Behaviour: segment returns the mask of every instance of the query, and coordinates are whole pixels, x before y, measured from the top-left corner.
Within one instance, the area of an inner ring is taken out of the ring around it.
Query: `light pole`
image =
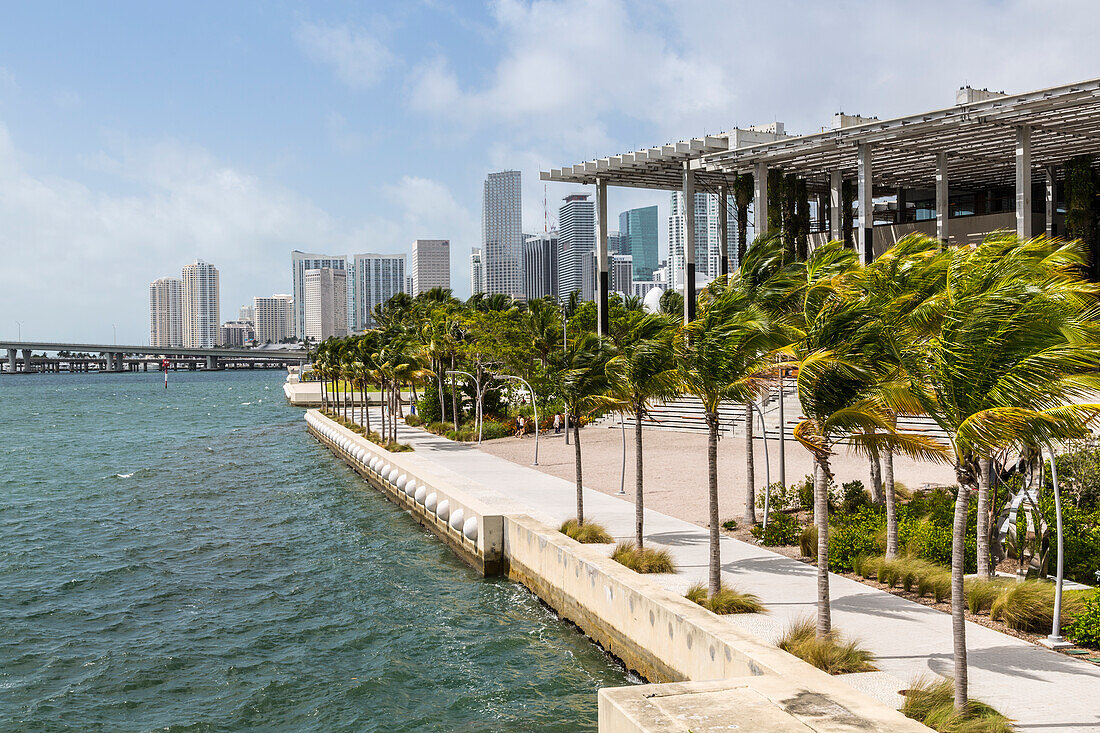
[[[567,329],[568,319],[565,315],[564,308],[564,300],[562,306],[563,334],[563,357],[567,357]],[[568,405],[565,405],[564,416],[565,438],[565,445],[569,445],[569,412]]]
[[[506,375],[496,374],[495,377],[503,379],[514,379],[524,384],[527,388],[531,396],[531,401],[534,412],[535,428],[535,437],[534,458],[533,465],[538,465],[538,448],[539,426],[536,400],[536,396],[531,386],[527,381],[520,377],[512,375]]]
[[[766,529],[769,514],[770,498],[770,461],[767,438],[767,431],[762,410],[754,401],[750,401],[748,404],[755,409],[759,418],[765,450],[765,462],[766,480],[763,529]]]
[[[117,328],[115,324],[112,324],[113,334],[113,341],[114,345],[117,345]]]
[[[475,413],[475,422],[478,428],[478,445],[480,445],[482,432],[481,427],[483,423],[482,412],[482,396],[481,385],[474,376],[467,372],[459,370],[448,370],[444,373],[451,375],[460,374],[470,378],[475,383],[476,397],[477,402]]]
[[[1053,649],[1065,648],[1072,645],[1062,637],[1060,632],[1064,566],[1062,520],[1061,504],[1055,453],[1051,445],[1047,443],[1047,449],[1050,461],[1055,503],[1057,564],[1056,565],[1056,585],[1051,634],[1041,643]]]
[[[622,434],[622,459],[621,478],[619,495],[625,495],[625,477],[626,453],[625,419],[623,414],[620,410],[620,423]]]

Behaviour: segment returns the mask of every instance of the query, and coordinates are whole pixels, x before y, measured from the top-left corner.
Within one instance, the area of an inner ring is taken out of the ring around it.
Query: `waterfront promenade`
[[[970,658],[970,682],[972,695],[991,704],[1016,721],[1020,730],[1062,732],[1094,730],[1100,725],[1100,706],[1094,694],[1100,687],[1100,668],[973,623],[966,624]],[[921,676],[952,674],[950,615],[836,575],[830,580],[834,626],[843,633],[858,638],[875,654],[880,672],[843,677],[855,687],[896,707],[902,702],[897,692]],[[401,424],[398,438],[412,445],[420,457],[430,460],[457,474],[492,487],[513,504],[523,506],[531,516],[554,527],[574,515],[575,489],[572,482],[489,454],[470,445],[457,443]],[[817,585],[813,566],[780,555],[762,547],[722,537],[724,582],[759,596],[770,611],[768,615],[728,616],[723,619],[773,644],[791,620],[813,614]],[[670,549],[680,571],[674,575],[647,576],[674,593],[683,593],[690,584],[706,579],[708,534],[703,527],[658,512],[646,510],[646,541]],[[621,498],[585,489],[586,515],[603,523],[618,540],[633,537],[634,509],[629,496]]]

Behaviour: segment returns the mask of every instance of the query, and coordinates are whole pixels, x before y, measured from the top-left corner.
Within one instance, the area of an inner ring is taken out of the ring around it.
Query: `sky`
[[[358,2],[134,2],[88,3],[0,1],[0,336],[58,341],[144,343],[148,340],[148,283],[200,258],[220,268],[222,320],[232,319],[253,296],[290,292],[290,250],[325,253],[408,252],[414,238],[450,239],[453,289],[461,298],[469,294],[469,251],[479,245],[482,183],[491,170],[522,171],[524,232],[543,231],[545,194],[552,225],[562,197],[580,188],[539,182],[540,170],[777,119],[797,134],[818,131],[839,111],[885,118],[949,106],[961,85],[1019,92],[1100,76],[1099,17],[1093,0],[745,2],[710,0],[546,0]],[[621,209],[659,204],[662,247],[666,246],[668,193],[611,188],[608,205],[613,230]]]

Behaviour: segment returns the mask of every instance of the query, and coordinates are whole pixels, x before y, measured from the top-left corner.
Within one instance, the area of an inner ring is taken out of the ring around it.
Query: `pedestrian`
[[[562,424],[561,417],[560,413],[555,413],[553,421],[553,426],[556,434],[560,434]]]
[[[521,438],[524,436],[525,430],[525,422],[524,417],[521,415],[517,417],[517,424],[516,437]]]

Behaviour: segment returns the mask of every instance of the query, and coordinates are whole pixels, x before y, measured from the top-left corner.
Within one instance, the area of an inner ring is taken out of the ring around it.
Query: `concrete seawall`
[[[928,731],[925,727],[799,659],[771,645],[610,559],[605,547],[580,544],[530,516],[519,506],[490,488],[433,465],[431,460],[413,453],[392,454],[313,410],[306,414],[310,432],[387,497],[404,508],[474,568],[486,575],[504,574],[526,586],[554,610],[651,683],[671,683],[599,690],[599,731],[699,731],[723,729],[782,731]]]

